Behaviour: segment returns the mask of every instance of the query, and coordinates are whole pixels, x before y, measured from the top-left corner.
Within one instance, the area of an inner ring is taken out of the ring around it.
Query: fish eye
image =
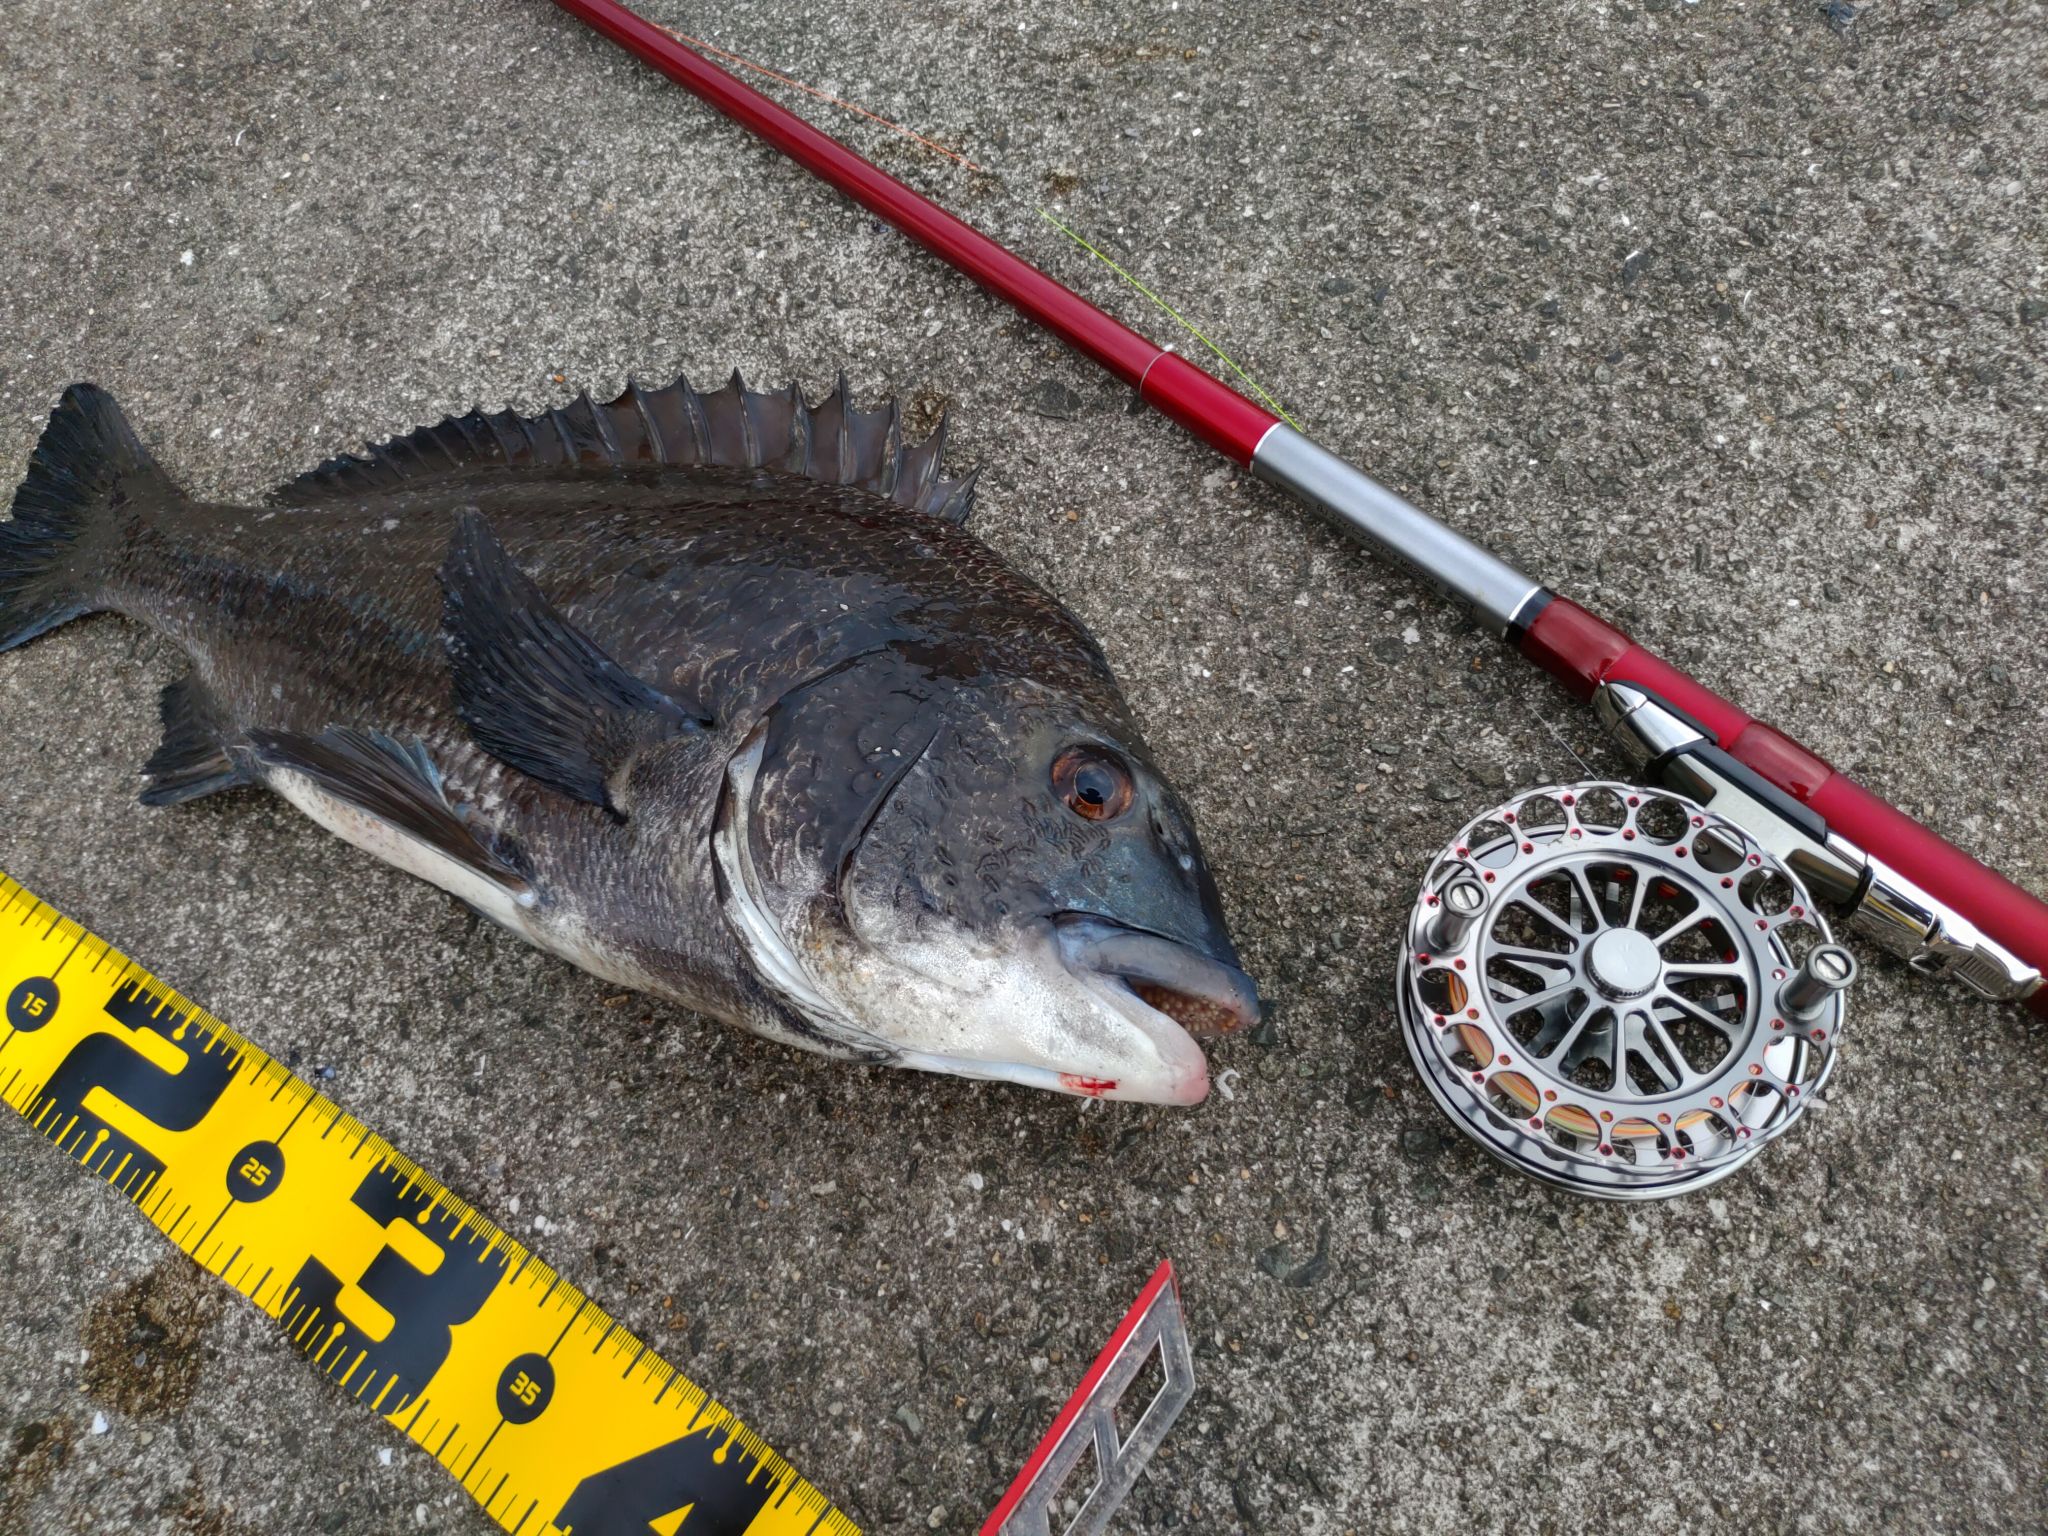
[[[1073,746],[1061,751],[1051,766],[1052,787],[1071,811],[1089,821],[1103,821],[1117,818],[1130,808],[1135,787],[1129,769],[1113,755],[1090,746]]]

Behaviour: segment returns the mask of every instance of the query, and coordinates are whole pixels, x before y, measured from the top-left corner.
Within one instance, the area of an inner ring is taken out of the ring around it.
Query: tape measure
[[[186,1254],[274,1319],[321,1373],[428,1451],[502,1529],[528,1536],[858,1536],[858,1528],[749,1429],[560,1276],[360,1122],[224,1025],[0,873],[0,1098],[75,1162],[125,1195]]]

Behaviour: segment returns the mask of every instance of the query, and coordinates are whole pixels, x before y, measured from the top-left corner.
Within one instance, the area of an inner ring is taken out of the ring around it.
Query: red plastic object
[[[1961,911],[1991,937],[2027,963],[2048,972],[2048,905],[1858,785],[1802,746],[1656,657],[1616,628],[1568,600],[1554,597],[1526,630],[1520,649],[1583,699],[1607,681],[1635,683],[1654,692],[1701,723],[1731,755],[1817,812],[1831,827],[1934,896]],[[2048,1015],[2048,987],[2030,1001],[2034,1011]]]
[[[978,1536],[998,1536],[1065,1434],[1087,1406],[1114,1362],[1162,1291],[1176,1283],[1171,1260],[1162,1260],[1085,1374],[1000,1501],[979,1530]]]

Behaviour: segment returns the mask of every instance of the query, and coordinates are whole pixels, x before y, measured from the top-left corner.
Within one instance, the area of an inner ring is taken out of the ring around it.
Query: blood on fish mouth
[[[1070,1073],[1060,1073],[1059,1078],[1061,1086],[1070,1092],[1089,1097],[1097,1097],[1114,1091],[1117,1087],[1117,1080],[1091,1077]]]

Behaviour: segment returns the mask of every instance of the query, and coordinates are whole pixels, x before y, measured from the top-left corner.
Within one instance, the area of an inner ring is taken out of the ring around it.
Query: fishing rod
[[[1420,509],[1181,356],[1156,344],[615,0],[554,0],[557,5],[676,82],[959,270],[1137,392],[1140,399],[1228,458],[1310,506],[1350,538],[1395,558],[1470,611],[1484,628],[1550,673],[1596,712],[1640,773],[1740,827],[1815,894],[1848,910],[1848,926],[1923,973],[1950,978],[1991,999],[2021,1002],[2048,1015],[2048,905],[1834,769],[1811,751],[1654,655],[1618,629]]]

